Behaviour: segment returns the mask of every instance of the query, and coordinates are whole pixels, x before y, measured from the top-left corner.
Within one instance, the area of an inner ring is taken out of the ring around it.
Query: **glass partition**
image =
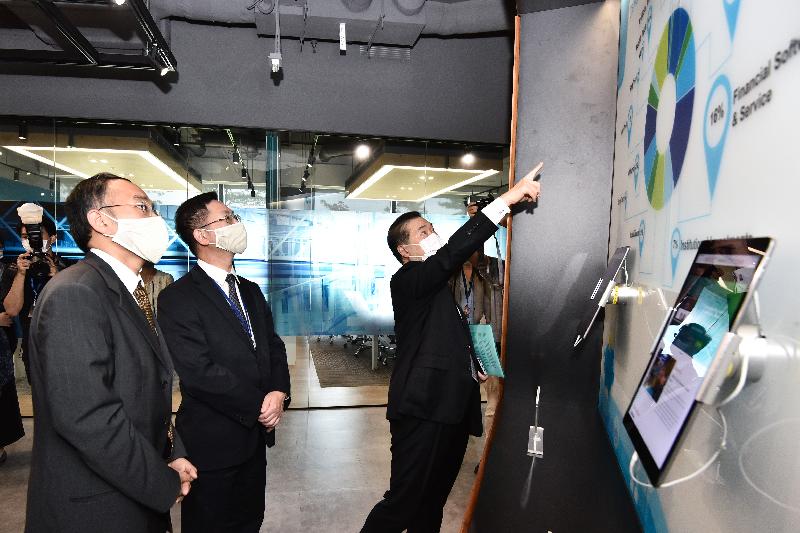
[[[235,260],[237,273],[257,283],[271,306],[277,330],[286,343],[293,381],[293,407],[384,404],[393,355],[393,317],[388,281],[400,265],[385,244],[388,227],[399,213],[415,210],[430,220],[445,239],[467,220],[465,201],[500,193],[507,184],[507,148],[499,146],[468,146],[463,144],[246,129],[106,123],[12,117],[0,120],[0,231],[5,249],[4,265],[9,269],[23,250],[17,208],[28,201],[41,205],[58,232],[54,250],[68,265],[84,256],[74,243],[61,205],[79,181],[99,172],[110,172],[132,180],[150,196],[171,228],[170,248],[155,268],[178,279],[195,266],[195,259],[174,232],[174,213],[182,201],[203,191],[212,191],[243,218],[248,234],[248,249]],[[505,253],[505,234],[503,229],[485,245],[485,256],[496,257]],[[25,374],[17,357],[17,373],[23,410],[29,410]],[[24,317],[17,319],[14,330],[18,338],[24,337]],[[477,164],[464,164],[471,153],[478,153]]]

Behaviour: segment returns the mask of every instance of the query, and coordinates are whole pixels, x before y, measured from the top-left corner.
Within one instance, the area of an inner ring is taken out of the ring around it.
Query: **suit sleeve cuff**
[[[500,198],[497,198],[484,208],[481,212],[491,221],[496,225],[499,225],[499,223],[510,211],[509,207],[505,204],[504,200]]]

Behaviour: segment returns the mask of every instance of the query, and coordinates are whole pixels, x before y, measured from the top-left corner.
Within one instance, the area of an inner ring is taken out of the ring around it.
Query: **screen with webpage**
[[[763,255],[760,251],[747,247],[747,240],[735,241],[717,241],[720,245],[701,248],[680,293],[673,313],[663,333],[630,408],[630,415],[657,466],[662,468],[691,410],[700,386],[725,334],[730,329]]]

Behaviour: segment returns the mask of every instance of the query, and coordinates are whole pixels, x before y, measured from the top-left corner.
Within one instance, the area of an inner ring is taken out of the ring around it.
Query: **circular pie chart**
[[[695,51],[693,29],[686,9],[678,8],[671,15],[660,38],[649,89],[644,137],[645,181],[647,195],[651,205],[658,211],[668,202],[679,178],[685,157],[689,138],[695,91]]]

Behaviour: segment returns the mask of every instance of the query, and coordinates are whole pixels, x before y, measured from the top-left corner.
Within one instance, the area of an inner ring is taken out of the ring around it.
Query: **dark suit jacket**
[[[267,432],[257,419],[265,395],[272,391],[290,392],[289,374],[284,343],[275,332],[271,311],[256,283],[239,277],[239,289],[253,329],[257,347],[254,351],[249,337],[231,309],[218,285],[200,267],[195,266],[189,273],[162,291],[158,300],[158,318],[177,369],[182,395],[182,402],[176,417],[176,426],[180,431],[191,461],[201,470],[211,470],[238,465],[251,458],[265,440],[268,446],[274,445],[275,431]]]
[[[479,213],[464,224],[435,255],[424,261],[409,261],[392,276],[391,289],[397,339],[397,357],[389,388],[387,418],[392,419],[405,415],[448,424],[456,424],[468,417],[470,432],[476,436],[482,433],[479,386],[470,373],[471,338],[448,286],[448,280],[478,248],[498,229],[483,213]]]
[[[167,432],[171,414],[171,383],[173,370],[165,344],[152,333],[141,310],[109,265],[91,252],[83,261],[59,273],[43,288],[31,322],[30,363],[35,427],[27,506],[26,532],[165,532],[169,511],[180,491],[179,475],[166,464],[168,459],[186,455],[179,440],[170,458]]]

